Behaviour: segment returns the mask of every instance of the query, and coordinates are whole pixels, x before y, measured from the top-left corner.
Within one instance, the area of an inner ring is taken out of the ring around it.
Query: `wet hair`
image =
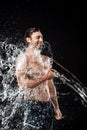
[[[34,28],[29,28],[25,31],[24,38],[25,43],[27,43],[26,39],[27,37],[31,38],[31,35],[35,32],[37,32],[41,30],[38,28],[32,27]]]

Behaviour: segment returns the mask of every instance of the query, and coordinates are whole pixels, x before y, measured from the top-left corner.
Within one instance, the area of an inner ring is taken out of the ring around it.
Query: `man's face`
[[[43,41],[43,37],[42,33],[38,31],[39,32],[35,32],[31,35],[30,42],[31,47],[33,44],[33,48],[34,47],[37,49],[41,50],[42,49]]]

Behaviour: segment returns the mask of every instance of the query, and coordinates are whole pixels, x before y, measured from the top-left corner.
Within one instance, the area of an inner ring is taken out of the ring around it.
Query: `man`
[[[55,77],[55,73],[52,70],[52,66],[50,63],[50,58],[41,54],[41,52],[43,44],[43,36],[40,30],[36,28],[30,28],[26,30],[25,35],[24,34],[25,41],[28,45],[28,47],[25,52],[18,57],[16,64],[16,73],[18,84],[22,91],[21,91],[23,94],[23,101],[24,119],[24,126],[23,130],[52,130],[53,125],[52,124],[54,116],[55,114],[55,118],[58,120],[62,118],[62,114],[60,110],[58,102],[57,97],[56,89],[53,82],[53,78]]]

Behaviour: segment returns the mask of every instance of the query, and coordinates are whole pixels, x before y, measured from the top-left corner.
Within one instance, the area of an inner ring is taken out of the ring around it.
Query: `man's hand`
[[[56,119],[59,120],[63,118],[62,115],[62,114],[59,108],[54,112],[56,113],[55,116]]]
[[[50,71],[48,73],[44,75],[46,79],[46,80],[50,80],[50,79],[54,78],[54,72]]]

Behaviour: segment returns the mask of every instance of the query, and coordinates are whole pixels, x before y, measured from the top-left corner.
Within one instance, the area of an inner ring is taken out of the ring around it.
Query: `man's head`
[[[26,43],[30,45],[31,46],[39,48],[37,49],[42,49],[43,40],[43,36],[39,28],[28,28],[25,32],[24,38],[25,42]]]

